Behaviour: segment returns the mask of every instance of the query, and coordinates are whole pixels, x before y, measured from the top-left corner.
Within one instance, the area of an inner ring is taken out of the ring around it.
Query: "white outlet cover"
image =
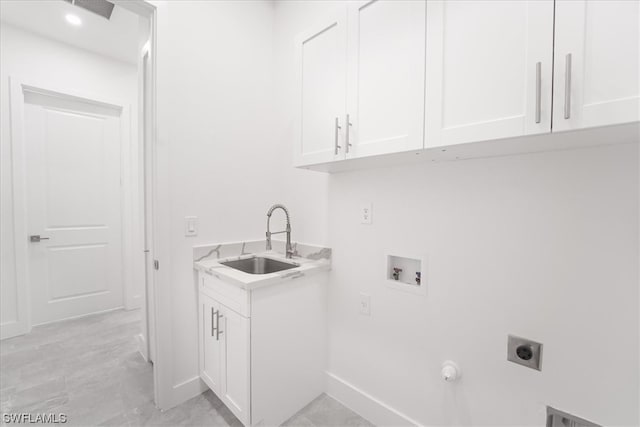
[[[370,295],[362,293],[360,293],[360,314],[369,316],[371,313],[371,299]]]
[[[361,224],[372,224],[372,203],[365,203],[360,206],[360,220]]]

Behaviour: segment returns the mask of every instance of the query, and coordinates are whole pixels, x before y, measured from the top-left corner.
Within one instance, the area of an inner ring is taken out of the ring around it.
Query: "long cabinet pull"
[[[335,119],[335,137],[334,154],[337,155],[339,150],[341,147],[338,142],[339,140],[339,129],[340,131],[341,127],[339,124],[339,119],[337,116]]]
[[[541,123],[541,62],[536,62],[536,98],[535,123]]]
[[[350,121],[350,115],[346,113],[346,139],[345,141],[346,153],[349,153],[350,149],[352,145],[350,142],[350,129],[352,125]]]
[[[217,323],[216,332],[216,340],[219,341],[219,335],[223,333],[220,329],[220,318],[224,317],[225,316],[221,315],[219,309],[216,313],[216,319],[217,317],[216,325]]]
[[[564,118],[569,120],[571,113],[571,85],[572,63],[572,54],[568,53],[565,58],[565,91],[564,114]]]
[[[216,332],[216,326],[213,320],[216,316],[216,311],[211,306],[211,336],[214,336]]]

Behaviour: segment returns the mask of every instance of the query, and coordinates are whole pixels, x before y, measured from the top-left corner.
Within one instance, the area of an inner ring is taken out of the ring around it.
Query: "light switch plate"
[[[371,313],[371,305],[370,307],[371,300],[370,295],[362,293],[360,293],[360,314],[369,316]]]
[[[195,216],[186,216],[185,219],[185,236],[195,236],[197,235],[198,223],[198,218]]]
[[[360,206],[360,220],[361,224],[372,224],[372,203],[365,203]]]

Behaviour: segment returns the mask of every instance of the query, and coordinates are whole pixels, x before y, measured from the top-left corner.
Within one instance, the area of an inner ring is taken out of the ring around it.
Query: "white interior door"
[[[29,235],[35,236],[29,244],[28,257],[32,325],[35,325],[120,307],[123,303],[121,221],[121,108],[68,96],[51,93],[25,92],[24,119],[24,135],[26,160],[27,210],[27,228]]]
[[[296,38],[296,52],[297,84],[299,91],[297,98],[299,102],[295,133],[294,163],[299,166],[327,162],[344,157],[343,133],[346,102],[346,7],[338,7],[332,15]]]
[[[425,2],[410,0],[369,0],[349,3],[348,26],[348,78],[347,89],[348,95],[347,112],[349,116],[345,145],[346,157],[361,157],[423,148],[425,63]]]
[[[554,2],[550,0],[501,0],[443,1],[429,0],[427,6],[426,147],[495,139],[551,132],[551,114]]]
[[[554,110],[553,130],[565,130],[640,121],[640,1],[561,0],[556,2]]]

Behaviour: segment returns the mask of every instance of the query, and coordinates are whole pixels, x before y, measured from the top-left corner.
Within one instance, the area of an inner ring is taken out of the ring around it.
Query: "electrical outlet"
[[[185,218],[185,236],[196,236],[197,234],[198,218],[195,216],[188,216],[186,217]]]
[[[543,344],[523,338],[511,335],[508,335],[507,354],[507,360],[527,367],[541,371],[541,361]]]
[[[372,204],[370,203],[366,203],[361,205],[360,210],[360,222],[363,224],[372,224]]]
[[[370,295],[362,293],[360,293],[360,314],[369,316],[371,313],[371,308],[370,304],[371,300]]]

